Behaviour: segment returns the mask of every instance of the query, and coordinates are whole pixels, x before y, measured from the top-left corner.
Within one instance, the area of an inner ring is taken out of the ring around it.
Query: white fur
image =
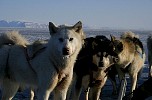
[[[9,31],[5,34],[2,34],[0,37],[0,46],[4,44],[12,44],[25,46],[29,44],[29,43],[25,38],[20,35],[18,31]]]
[[[37,89],[38,96],[38,100],[48,100],[49,96],[52,91],[54,91],[54,99],[57,100],[64,100],[66,99],[66,95],[69,85],[70,85],[73,73],[73,66],[75,62],[78,53],[82,46],[83,40],[83,31],[81,30],[81,22],[78,22],[76,25],[72,26],[67,26],[60,28],[61,27],[56,27],[53,23],[49,23],[49,25],[51,37],[46,45],[46,47],[43,51],[36,55],[33,59],[28,62],[26,56],[25,49],[28,49],[28,45],[24,46],[17,43],[21,43],[20,40],[21,37],[18,35],[15,36],[15,38],[12,38],[16,45],[9,47],[10,49],[9,51],[8,66],[1,66],[1,62],[0,65],[0,69],[4,69],[8,71],[3,71],[5,72],[7,76],[3,76],[1,79],[3,83],[2,86],[2,100],[11,100],[17,91],[20,86],[29,86],[30,88]],[[12,34],[6,35],[5,39],[4,40],[4,35],[0,37],[1,38],[2,38],[4,42],[12,36]],[[68,55],[63,55],[63,48],[67,47],[69,51]],[[0,50],[0,54],[2,52],[4,47],[3,46]],[[64,40],[63,42],[59,41],[60,37]],[[0,59],[0,61],[2,57],[6,57],[3,54]],[[73,38],[72,42],[68,39]],[[80,28],[78,31],[77,27],[79,27]]]

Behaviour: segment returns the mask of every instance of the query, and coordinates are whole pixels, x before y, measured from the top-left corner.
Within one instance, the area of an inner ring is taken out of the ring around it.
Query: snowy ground
[[[112,85],[110,81],[111,80],[107,80],[106,85],[105,83],[104,90],[103,88],[100,98],[101,96],[101,100],[117,100],[118,99],[118,95],[112,95]],[[13,100],[29,100],[29,90],[26,90],[22,92],[18,92],[14,98]],[[148,75],[147,71],[148,73],[148,68],[146,64],[143,71],[143,72],[140,79],[139,78],[138,85],[140,85],[145,81],[148,79]],[[126,92],[126,96],[129,92],[130,86],[130,80],[128,76],[129,75],[126,75],[127,83],[126,90],[127,88]],[[83,98],[84,95],[82,93],[81,98],[80,100],[83,100],[84,96]]]

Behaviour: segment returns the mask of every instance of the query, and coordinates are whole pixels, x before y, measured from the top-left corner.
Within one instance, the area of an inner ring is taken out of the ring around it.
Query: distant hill
[[[48,28],[48,25],[46,24],[42,24],[33,22],[29,22],[17,21],[12,21],[0,20],[0,27],[15,27],[28,28]],[[87,25],[83,25],[83,29],[93,29],[91,27]]]
[[[10,21],[0,20],[0,27],[21,27],[25,28],[23,27],[28,28],[48,28],[48,25],[45,24],[41,24],[32,22],[28,22],[16,21]]]
[[[0,20],[0,27],[26,27],[25,24],[25,22],[15,21],[13,21],[9,22],[4,20]]]

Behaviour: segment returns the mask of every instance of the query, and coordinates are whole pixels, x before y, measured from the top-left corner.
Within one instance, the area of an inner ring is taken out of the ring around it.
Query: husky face
[[[116,37],[112,36],[111,35],[111,39],[113,47],[113,51],[118,54],[123,51],[123,45],[121,41],[116,39]]]
[[[80,22],[79,21],[76,25],[72,26],[67,26],[63,25],[58,27],[54,26],[53,23],[50,23],[49,25],[50,33],[52,37],[53,41],[50,42],[56,42],[54,43],[52,44],[54,45],[52,49],[57,49],[55,50],[58,55],[62,57],[67,58],[74,54],[77,50],[77,48],[79,48],[81,40],[82,33],[81,28],[82,30],[82,26]]]
[[[76,44],[80,41],[76,38],[75,34],[77,34],[72,30],[62,29],[64,30],[61,30],[57,37],[55,39],[57,43],[57,45],[60,45],[56,47],[59,47],[56,49],[59,54],[65,57],[69,57],[70,56],[75,52],[78,47],[77,48],[78,44]]]
[[[113,64],[114,64],[115,61],[113,57],[109,55],[106,55],[104,51],[104,53],[100,52],[99,52],[93,56],[93,63],[99,67],[99,68],[108,67],[109,67]]]

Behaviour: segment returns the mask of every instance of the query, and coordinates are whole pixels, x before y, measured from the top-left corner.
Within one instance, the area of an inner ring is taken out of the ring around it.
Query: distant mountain
[[[0,20],[0,27],[25,27],[25,22],[15,21],[13,21],[9,22],[4,20]]]
[[[48,25],[46,24],[42,24],[33,22],[29,22],[17,21],[12,21],[0,20],[0,27],[15,27],[28,28],[48,28]],[[92,29],[90,26],[86,25],[83,24],[83,29]]]
[[[21,27],[25,28],[23,27],[28,28],[48,28],[48,25],[46,24],[41,24],[32,22],[28,22],[16,21],[12,21],[8,22],[10,21],[0,20],[0,27]]]
[[[30,22],[25,22],[25,27],[28,28],[48,28],[48,25],[47,24],[43,24]]]

